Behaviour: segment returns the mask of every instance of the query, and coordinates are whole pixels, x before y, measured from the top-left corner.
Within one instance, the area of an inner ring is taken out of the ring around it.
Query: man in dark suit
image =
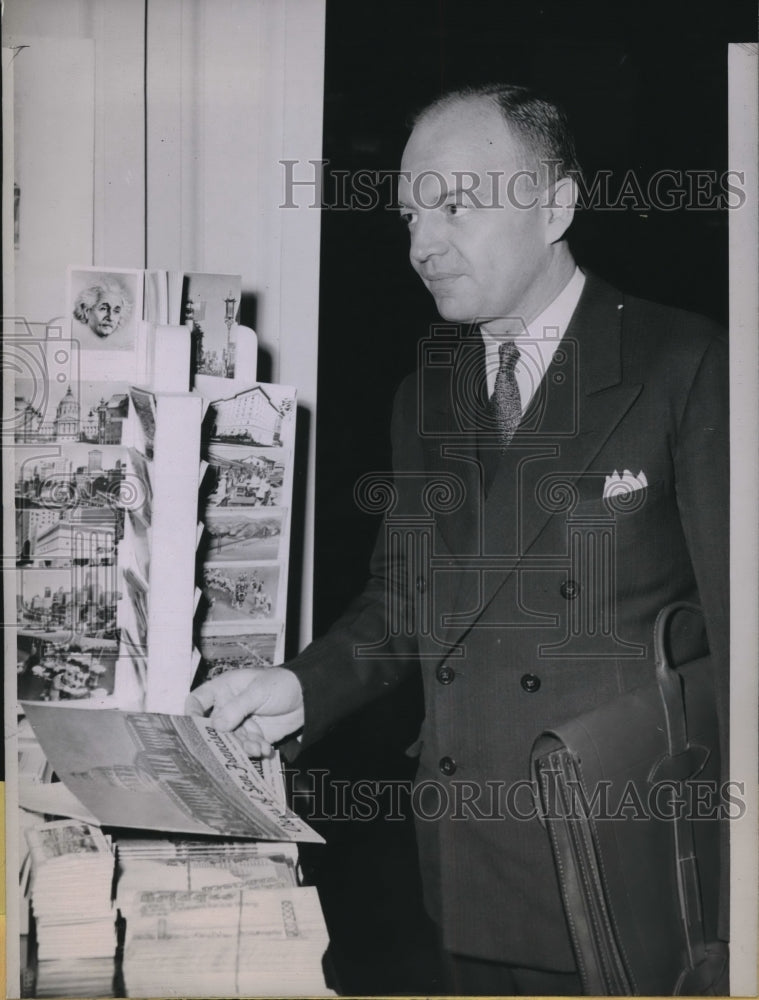
[[[247,751],[256,756],[299,729],[304,745],[320,738],[345,716],[387,691],[413,663],[421,662],[426,710],[413,802],[426,905],[440,931],[453,992],[577,994],[581,988],[548,838],[537,816],[530,780],[530,750],[538,734],[645,683],[653,673],[652,629],[660,608],[675,600],[701,603],[706,630],[678,629],[672,639],[683,661],[711,653],[711,681],[726,764],[728,667],[728,447],[726,342],[705,319],[628,297],[578,269],[565,239],[576,201],[574,148],[561,112],[521,87],[492,87],[449,94],[420,113],[404,152],[399,184],[400,212],[410,231],[410,260],[449,326],[422,344],[420,371],[400,387],[393,414],[393,475],[362,483],[367,503],[385,502],[385,525],[374,556],[370,583],[342,620],[286,667],[224,675],[196,690],[188,706],[237,731]],[[709,935],[727,939],[726,897],[719,927],[708,913]]]

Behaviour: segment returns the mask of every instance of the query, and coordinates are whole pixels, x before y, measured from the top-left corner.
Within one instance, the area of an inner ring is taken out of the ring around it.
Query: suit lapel
[[[439,473],[459,477],[464,501],[454,515],[437,517],[437,527],[450,552],[474,554],[480,550],[469,547],[481,536],[482,518],[482,494],[481,471],[478,459],[478,435],[482,413],[487,402],[487,389],[484,378],[484,347],[480,336],[473,330],[456,342],[452,364],[425,371],[425,388],[422,405],[423,442],[426,472],[431,480]]]
[[[445,641],[454,644],[472,626],[537,540],[553,514],[548,504],[540,502],[540,486],[554,476],[571,485],[583,474],[639,394],[642,386],[624,384],[621,379],[621,331],[623,308],[622,295],[590,275],[562,343],[506,454],[501,457],[487,496],[480,502],[481,491],[477,490],[477,502],[457,513],[455,529],[447,525],[447,541],[459,543],[453,553],[513,556],[513,563],[499,575],[489,574],[490,585],[484,590],[480,572],[463,572],[455,604],[458,622],[447,630]],[[480,449],[488,445],[480,439]]]

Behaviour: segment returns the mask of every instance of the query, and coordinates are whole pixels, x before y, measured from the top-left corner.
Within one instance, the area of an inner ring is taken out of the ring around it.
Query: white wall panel
[[[144,217],[144,2],[137,0],[6,0],[3,9],[4,43],[9,46],[28,46],[19,51],[13,63],[15,81],[14,119],[16,147],[15,168],[21,191],[21,243],[15,257],[17,311],[34,321],[45,321],[64,312],[65,268],[70,264],[143,267],[145,234]]]
[[[144,34],[144,3],[140,0],[88,0],[95,43],[95,152],[93,257],[96,265],[131,268],[144,266],[145,249]]]
[[[301,405],[309,418],[308,464],[305,469],[306,517],[302,580],[301,645],[311,634],[314,462],[315,438],[320,218],[311,190],[296,193],[297,208],[281,209],[284,198],[282,158],[317,159],[321,156],[325,0],[172,0],[149,0],[147,24],[147,266],[174,269],[242,273],[243,294],[255,302],[255,325],[261,348],[271,362],[272,380],[296,385]]]
[[[759,817],[759,798],[757,794],[757,722],[759,639],[757,632],[757,609],[759,605],[759,524],[756,519],[759,482],[756,441],[759,424],[759,247],[759,173],[756,154],[759,143],[759,52],[756,43],[729,46],[729,168],[741,172],[746,201],[739,211],[730,212],[730,349],[731,383],[730,416],[731,464],[731,661],[730,747],[731,779],[742,783],[741,796],[746,812],[731,828],[731,993],[735,996],[755,996],[757,991],[756,947],[759,934],[757,907],[759,876],[757,857],[757,824]]]
[[[19,245],[15,253],[15,310],[30,322],[44,322],[65,312],[65,272],[68,263],[92,264],[93,239],[94,118],[94,46],[92,40],[26,37],[13,44],[27,44],[14,59],[15,118],[14,123],[15,166],[14,175],[20,189],[19,224]]]

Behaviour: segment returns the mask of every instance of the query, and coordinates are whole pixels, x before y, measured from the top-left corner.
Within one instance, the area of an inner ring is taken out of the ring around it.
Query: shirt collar
[[[570,279],[561,291],[543,311],[527,326],[526,330],[513,338],[518,346],[528,341],[550,341],[552,351],[563,336],[579,301],[585,282],[585,276],[579,267],[576,267]],[[481,328],[481,335],[487,349],[493,348],[497,351],[501,338],[494,337]]]
[[[580,268],[576,267],[572,276],[562,290],[546,308],[529,325],[524,332],[513,338],[520,350],[520,359],[516,364],[515,375],[519,386],[523,413],[527,407],[550,364],[554,353],[565,333],[581,296],[586,278]],[[501,340],[480,329],[486,356],[486,375],[488,395],[492,395],[499,364],[499,347]]]

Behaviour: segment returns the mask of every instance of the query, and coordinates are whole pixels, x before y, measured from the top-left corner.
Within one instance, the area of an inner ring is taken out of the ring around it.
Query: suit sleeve
[[[384,521],[380,528],[370,565],[370,577],[363,591],[325,636],[313,642],[297,657],[285,665],[298,676],[304,694],[305,722],[301,743],[302,747],[310,745],[328,733],[336,723],[385,694],[400,683],[417,664],[415,636],[392,634],[388,612],[389,606],[402,607],[413,599],[406,578],[406,568],[401,554],[388,551]],[[412,388],[415,380],[410,379],[401,386],[394,403],[392,426],[393,463],[395,469],[401,453],[408,456],[416,424]],[[380,647],[381,653],[367,649],[372,646]]]
[[[713,667],[723,781],[729,776],[729,691],[730,669],[729,642],[729,544],[729,377],[727,343],[722,337],[713,339],[704,353],[689,393],[678,432],[675,459],[677,497],[683,527],[695,575],[704,616]],[[720,911],[719,922],[721,938],[727,940],[729,933],[729,836],[725,821],[722,841]]]

